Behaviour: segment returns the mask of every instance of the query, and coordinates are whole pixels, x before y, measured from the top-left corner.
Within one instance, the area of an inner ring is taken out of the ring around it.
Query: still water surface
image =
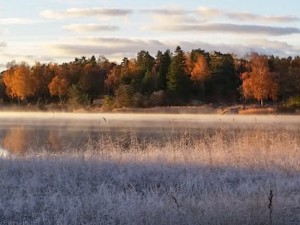
[[[247,130],[264,129],[268,132],[273,131],[288,130],[292,132],[300,133],[300,116],[279,116],[269,115],[265,116],[211,115],[187,114],[116,114],[94,113],[40,113],[18,112],[0,112],[0,154],[23,155],[30,151],[38,153],[42,151],[47,151],[58,152],[67,149],[78,149],[83,147],[87,142],[99,140],[105,138],[120,139],[124,140],[129,139],[134,135],[139,140],[150,139],[160,141],[170,137],[180,136],[187,133],[196,137],[200,137],[205,132],[211,132],[217,129],[229,130]]]

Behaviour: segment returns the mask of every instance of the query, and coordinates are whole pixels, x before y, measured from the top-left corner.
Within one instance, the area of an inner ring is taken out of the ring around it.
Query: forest
[[[253,52],[242,58],[236,56],[232,54],[224,54],[220,52],[207,52],[201,49],[194,49],[187,53],[178,45],[174,52],[169,51],[158,51],[155,57],[145,50],[138,52],[136,57],[131,59],[125,58],[120,63],[112,62],[103,56],[95,57],[96,56],[78,58],[68,63],[46,63],[37,62],[33,65],[23,62],[17,63],[13,61],[7,64],[7,69],[1,73],[0,84],[0,97],[5,105],[25,105],[29,104],[44,105],[51,104],[75,107],[82,107],[94,105],[96,101],[107,109],[126,107],[138,107],[199,105],[208,103],[225,104],[243,104],[256,103],[262,105],[269,103],[292,109],[300,107],[300,56],[283,58],[273,56],[263,55]]]

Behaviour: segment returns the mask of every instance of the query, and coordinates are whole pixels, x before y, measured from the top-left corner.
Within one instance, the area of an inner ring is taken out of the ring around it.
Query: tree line
[[[17,63],[13,61],[7,65],[7,70],[1,73],[0,86],[0,97],[7,103],[35,103],[46,104],[53,103],[80,106],[93,104],[95,99],[103,99],[104,106],[108,108],[125,107],[145,107],[171,105],[183,105],[207,103],[225,103],[234,104],[244,102],[252,102],[256,101],[262,104],[266,101],[271,102],[284,102],[300,97],[300,56],[283,58],[252,53],[242,59],[231,54],[224,54],[220,52],[207,52],[201,49],[194,49],[189,52],[184,52],[179,45],[174,52],[167,50],[163,52],[159,50],[154,58],[148,51],[142,50],[132,59],[124,58],[121,63],[112,62],[102,56],[97,59],[94,55],[90,58],[82,57],[70,62],[61,64],[51,63],[45,64],[38,62],[31,66],[25,62]]]

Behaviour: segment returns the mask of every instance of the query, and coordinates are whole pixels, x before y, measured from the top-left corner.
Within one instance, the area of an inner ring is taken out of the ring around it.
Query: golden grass
[[[245,115],[263,114],[276,114],[277,112],[277,110],[276,109],[271,107],[266,107],[268,108],[252,108],[242,109],[238,111],[238,114]]]

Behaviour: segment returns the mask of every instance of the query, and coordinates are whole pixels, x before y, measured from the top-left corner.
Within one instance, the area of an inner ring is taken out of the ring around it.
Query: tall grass
[[[276,131],[268,130],[236,131],[228,129],[220,129],[213,132],[208,132],[195,136],[188,133],[167,138],[163,141],[149,140],[139,140],[134,134],[130,138],[120,140],[105,136],[96,141],[89,141],[84,148],[53,154],[48,153],[34,154],[21,157],[1,158],[0,163],[0,224],[140,224],[265,224],[300,224],[300,139],[299,132],[286,130]],[[272,213],[270,213],[270,190],[272,190]]]

